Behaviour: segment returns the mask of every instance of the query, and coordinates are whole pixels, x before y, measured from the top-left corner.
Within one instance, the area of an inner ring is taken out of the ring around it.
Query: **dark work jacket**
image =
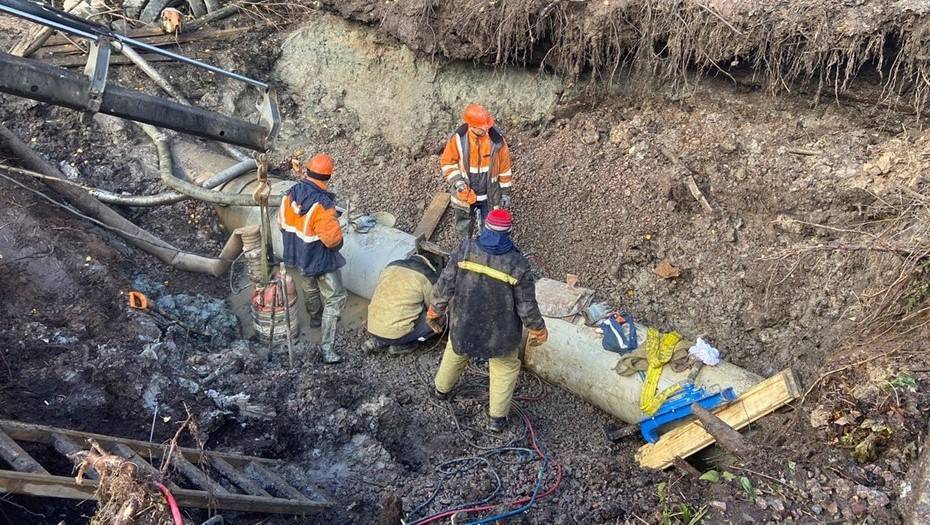
[[[432,293],[431,306],[440,314],[449,313],[450,336],[455,353],[477,358],[499,357],[511,353],[519,347],[523,328],[542,329],[545,325],[535,297],[535,280],[531,274],[528,260],[515,248],[504,254],[491,254],[480,247],[477,241],[468,239],[461,244],[442,273]]]

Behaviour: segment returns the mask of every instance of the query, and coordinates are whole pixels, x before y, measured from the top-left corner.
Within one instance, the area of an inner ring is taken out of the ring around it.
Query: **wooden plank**
[[[211,495],[204,491],[178,488],[172,489],[172,493],[180,506],[248,512],[274,513],[279,514],[305,514],[325,509],[331,506],[330,502],[310,501],[297,501],[284,499],[244,495]],[[4,492],[82,500],[95,500],[96,481],[87,480],[81,485],[76,485],[73,477],[68,477],[0,470],[0,493]]]
[[[450,201],[450,194],[447,192],[439,192],[433,195],[432,200],[425,210],[421,219],[413,233],[413,237],[421,237],[425,240],[429,240],[438,225],[448,206]]]
[[[223,29],[206,30],[197,32],[180,34],[162,34],[140,38],[143,43],[158,47],[176,45],[193,41],[226,39],[246,33],[257,31],[269,26],[271,24],[259,24],[254,26],[238,27]],[[53,54],[84,54],[86,50],[76,47],[72,42],[58,45],[46,45],[41,48],[39,57],[47,57]]]
[[[794,400],[800,396],[800,389],[792,371],[787,369],[763,381],[747,391],[734,402],[716,411],[715,415],[734,429],[740,429]],[[691,421],[664,434],[657,443],[644,445],[636,452],[636,458],[642,468],[663,469],[673,464],[676,457],[685,458],[714,443],[714,439],[698,421]]]
[[[231,493],[204,473],[200,468],[189,461],[180,454],[175,454],[172,463],[185,477],[198,487],[208,492],[216,495],[227,494]]]
[[[120,443],[128,446],[143,456],[156,457],[160,458],[164,452],[164,445],[137,440],[121,438],[93,433],[70,430],[47,426],[0,419],[0,431],[6,432],[13,440],[52,444],[51,435],[57,433],[71,438],[80,443],[86,442],[87,438],[93,438],[103,445],[107,443]],[[219,457],[240,468],[251,462],[273,465],[280,464],[279,460],[220,452],[202,452],[197,449],[181,447],[181,452],[192,461],[200,462],[202,453],[209,457]]]
[[[72,460],[76,467],[82,462],[81,459],[71,456],[84,450],[80,445],[66,436],[59,433],[54,433],[51,436],[53,446],[57,452]],[[88,466],[84,473],[84,477],[90,479],[100,479],[93,467]]]
[[[246,466],[246,473],[255,477],[265,485],[284,495],[289,499],[299,501],[311,501],[308,497],[293,487],[285,480],[275,473],[262,465],[255,463],[251,463]]]
[[[154,26],[148,26],[130,30],[125,35],[133,38],[140,39],[144,37],[148,37],[165,34],[160,27]],[[62,45],[70,43],[70,40],[61,35],[54,35],[46,42],[46,46]],[[88,40],[80,37],[71,36],[70,39],[75,41],[88,42]]]
[[[211,465],[231,482],[250,495],[258,496],[273,497],[265,489],[247,477],[226,461],[217,457],[211,457],[210,460]]]
[[[13,439],[5,433],[0,430],[0,456],[16,470],[22,472],[49,474],[46,470],[33,458]]]
[[[82,67],[86,65],[87,57],[84,55],[65,55],[45,58],[41,61],[47,64],[62,67]],[[110,57],[109,66],[128,65],[133,64],[130,59],[122,55],[114,55]],[[167,62],[172,60],[171,58],[153,54],[147,54],[142,56],[149,62]]]

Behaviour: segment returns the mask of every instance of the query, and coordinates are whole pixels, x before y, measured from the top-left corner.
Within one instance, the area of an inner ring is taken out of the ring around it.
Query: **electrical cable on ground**
[[[501,476],[489,461],[491,457],[503,457],[510,453],[534,455],[540,463],[531,495],[503,502],[504,506],[517,507],[502,513],[471,521],[468,525],[482,525],[528,512],[539,500],[552,494],[560,485],[562,478],[562,466],[550,459],[538,439],[529,414],[522,406],[515,402],[512,409],[522,417],[526,433],[516,436],[502,446],[485,446],[474,442],[467,434],[467,430],[499,439],[499,436],[462,425],[452,403],[429,402],[449,413],[460,436],[472,447],[482,451],[479,455],[464,456],[441,463],[436,468],[441,477],[429,497],[407,514],[405,523],[413,525],[426,525],[454,515],[484,512],[498,508],[503,504],[489,503],[501,493]],[[431,505],[441,491],[457,476],[473,470],[490,472],[496,483],[490,494],[478,500],[464,503],[454,508],[441,511],[417,520],[411,520]],[[467,379],[454,390],[456,397],[482,401],[487,399],[486,387]],[[513,396],[515,401],[537,401],[545,398],[547,391],[545,382],[533,375],[540,386],[530,395]],[[527,457],[516,461],[500,461],[506,465],[521,465],[533,459]],[[487,376],[486,372],[471,366],[465,372],[480,376]],[[428,374],[425,378],[418,362],[417,369],[427,388],[432,388]],[[484,389],[484,396],[462,396],[463,392]],[[517,447],[513,444],[527,437],[532,448]],[[552,470],[553,464],[555,472],[554,479],[544,491],[543,487]],[[449,466],[459,466],[450,470]]]

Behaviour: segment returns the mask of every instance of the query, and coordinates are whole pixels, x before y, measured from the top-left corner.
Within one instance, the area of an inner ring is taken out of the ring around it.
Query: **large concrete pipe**
[[[638,422],[645,416],[639,409],[640,394],[643,381],[638,374],[622,376],[614,370],[620,358],[618,354],[603,350],[599,335],[591,328],[566,321],[564,313],[570,310],[577,312],[590,302],[591,294],[578,294],[576,289],[547,279],[546,286],[538,286],[537,296],[542,310],[551,314],[546,320],[549,331],[549,341],[544,345],[526,350],[524,364],[547,381],[567,389],[608,413],[628,423]],[[367,299],[371,298],[380,273],[390,262],[406,257],[415,247],[415,237],[402,231],[378,225],[368,233],[360,234],[348,228],[342,253],[348,259],[343,271],[343,280],[350,291]],[[722,362],[716,366],[703,368],[695,380],[697,385],[712,388],[733,387],[738,395],[760,381],[761,377],[729,363]],[[255,207],[225,206],[216,209],[222,223],[229,230],[260,223],[259,209]],[[184,166],[196,184],[218,170],[226,168],[234,162],[221,156],[221,161],[199,169],[189,164]],[[251,193],[256,183],[254,173],[234,180],[224,186],[224,192]],[[660,389],[686,379],[688,372],[678,373],[666,366],[660,381]],[[295,182],[279,180],[272,183],[272,193],[282,193]],[[281,245],[280,232],[274,227],[274,250],[280,255]],[[196,154],[197,164],[211,161],[202,151]],[[640,344],[645,345],[646,328],[640,326]],[[191,159],[191,153],[178,149],[179,157]]]
[[[525,352],[524,361],[525,366],[550,383],[556,384],[578,395],[602,410],[628,423],[635,423],[647,416],[639,410],[643,380],[639,374],[624,376],[615,371],[621,355],[602,349],[600,335],[587,326],[574,324],[558,318],[546,318],[549,339],[547,343],[538,347],[528,347]],[[738,396],[763,379],[758,376],[732,364],[722,361],[716,366],[704,366],[695,379],[695,384],[713,390],[719,388],[733,387]],[[659,384],[659,391],[687,379],[689,370],[679,373],[673,371],[671,366],[665,366]],[[646,344],[646,327],[637,324],[640,348]]]

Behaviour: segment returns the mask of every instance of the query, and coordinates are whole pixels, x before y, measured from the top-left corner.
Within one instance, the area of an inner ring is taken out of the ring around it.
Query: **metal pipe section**
[[[524,365],[545,380],[569,390],[602,410],[627,423],[636,423],[647,416],[639,410],[643,379],[637,374],[622,377],[615,369],[621,358],[619,354],[602,349],[600,336],[591,328],[581,325],[576,325],[558,318],[546,318],[549,337],[547,343],[538,347],[527,347],[524,356]],[[759,376],[730,363],[721,361],[717,366],[704,366],[695,379],[695,384],[712,390],[733,387],[737,394],[741,394],[763,379]],[[677,373],[668,365],[663,371],[659,384],[660,390],[686,379],[689,372]],[[641,348],[645,345],[646,327],[637,325]]]
[[[269,131],[260,125],[247,122],[217,113],[109,84],[101,95],[99,112],[131,120],[261,151],[267,151],[270,145]],[[91,91],[91,81],[89,77],[32,60],[15,57],[6,53],[0,53],[0,91],[13,95],[84,111],[93,110]]]
[[[103,203],[134,207],[151,207],[172,204],[194,198],[185,194],[172,191],[148,195],[123,195],[100,189],[95,189],[89,193]],[[203,182],[200,186],[206,189],[212,189],[256,169],[256,163],[254,159],[248,159],[225,169]]]

